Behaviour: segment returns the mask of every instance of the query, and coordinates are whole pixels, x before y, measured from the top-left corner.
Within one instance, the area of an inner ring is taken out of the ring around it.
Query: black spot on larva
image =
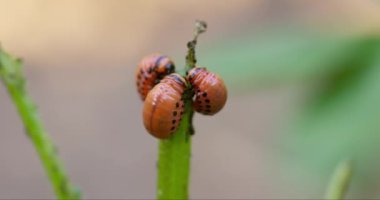
[[[141,75],[140,74],[136,77],[139,79],[141,79]]]
[[[175,67],[174,64],[170,63],[168,63],[165,67],[167,72],[170,73],[174,72],[175,71]]]
[[[172,120],[172,124],[175,124],[176,122],[176,120]]]
[[[202,104],[202,101],[198,100],[197,103]]]
[[[173,127],[171,127],[172,132],[175,128],[174,125]]]
[[[152,67],[148,69],[148,72],[149,74],[153,72],[153,68]]]
[[[186,71],[186,75],[188,75],[188,71]]]
[[[207,107],[208,109],[212,107],[210,105],[206,105],[206,109]]]
[[[210,103],[210,100],[208,99],[205,100],[206,103]]]
[[[201,95],[204,97],[208,96],[207,95],[207,93],[205,92]]]
[[[177,111],[174,111],[173,114],[173,116],[177,116]]]
[[[180,107],[179,106],[179,102],[176,103],[176,108]]]
[[[183,115],[183,111],[181,111],[180,113],[181,117]]]

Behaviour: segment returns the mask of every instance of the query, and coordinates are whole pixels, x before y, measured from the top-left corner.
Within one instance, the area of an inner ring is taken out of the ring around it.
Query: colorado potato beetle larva
[[[221,110],[224,106],[226,102],[227,98],[227,90],[222,79],[216,74],[208,71],[205,68],[196,67],[192,69],[187,73],[187,79],[193,86],[195,94],[194,109],[198,112],[207,115],[213,115]]]
[[[136,83],[138,92],[142,100],[146,100],[145,99],[148,93],[159,81],[167,75],[174,72],[175,66],[173,62],[169,57],[157,53],[146,56],[142,59],[138,65],[135,75],[136,79]]]
[[[145,100],[143,110],[143,117],[144,125],[148,132],[155,137],[162,139],[168,138],[177,128],[182,118],[183,113],[184,109],[184,101],[182,97],[185,90],[187,86],[186,80],[179,74],[174,73],[167,76],[161,80],[159,84],[155,85],[151,91],[148,94]]]

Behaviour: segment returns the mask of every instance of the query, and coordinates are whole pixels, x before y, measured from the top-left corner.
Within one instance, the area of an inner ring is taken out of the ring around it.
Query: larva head
[[[167,138],[175,132],[178,127],[183,115],[184,107],[184,102],[182,96],[186,86],[186,82],[184,78],[177,74],[172,74],[167,76],[149,92],[145,101],[144,100],[143,117],[144,125],[150,134],[157,138],[162,139]]]
[[[160,79],[164,78],[165,75],[173,73],[175,70],[175,66],[171,59],[166,56],[162,56],[158,58],[156,62],[154,71],[158,74],[159,78]]]
[[[192,69],[188,73],[187,78],[192,85],[194,89],[195,97],[194,104],[194,108],[196,111],[205,115],[213,115],[220,111],[224,106],[226,102],[227,98],[227,90],[223,81],[217,74],[207,71],[206,68],[201,68],[197,67]]]
[[[162,78],[161,83],[165,83],[171,86],[178,91],[178,92],[183,93],[184,89],[186,88],[188,84],[187,85],[187,80],[180,75],[181,74],[175,73],[173,73],[167,76],[163,79]]]
[[[206,69],[206,68],[202,67],[204,68],[198,67],[194,67],[196,68],[193,68],[187,72],[186,73],[187,77],[186,77],[191,84],[194,82],[196,82],[196,80],[201,78],[208,73]]]
[[[166,56],[156,53],[157,54],[152,54],[145,57],[141,60],[137,68],[136,73],[136,83],[138,92],[142,100],[145,100],[146,96],[151,89],[163,78],[170,73],[174,72],[175,68],[174,64],[171,59]]]

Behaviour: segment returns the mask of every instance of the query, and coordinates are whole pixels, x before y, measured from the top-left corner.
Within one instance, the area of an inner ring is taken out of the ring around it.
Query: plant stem
[[[181,122],[176,132],[168,139],[159,141],[159,150],[158,173],[158,178],[157,199],[188,199],[188,192],[189,180],[190,168],[191,146],[191,133],[190,131],[192,114],[192,102],[188,100],[185,104],[185,111]]]
[[[346,160],[342,162],[337,166],[337,167],[329,184],[328,191],[326,195],[326,199],[340,200],[343,199],[348,189],[349,184],[352,176],[352,163],[350,160]]]
[[[189,185],[190,168],[191,148],[191,137],[194,133],[192,121],[194,111],[192,106],[193,104],[192,98],[193,94],[192,87],[189,85],[184,95],[185,106],[182,120],[178,128],[170,138],[159,141],[158,169],[157,192],[157,199],[188,199],[189,197],[188,191]],[[186,65],[185,70],[187,71],[195,67],[196,62],[195,53],[195,48],[197,41],[198,35],[206,30],[206,23],[201,21],[197,21],[195,30],[194,39],[188,43],[188,53],[186,57]]]
[[[49,137],[38,114],[36,106],[28,94],[25,84],[26,80],[22,72],[22,61],[6,53],[0,47],[0,78],[6,87],[11,98],[18,111],[24,125],[27,136],[30,138],[39,156],[43,166],[47,174],[54,189],[57,199],[80,199],[80,192],[71,185],[67,176],[58,157],[56,148]]]
[[[197,42],[198,37],[200,34],[205,32],[207,28],[207,26],[206,22],[198,20],[195,23],[194,37],[193,40],[192,40],[187,43],[188,51],[186,58],[186,65],[185,70],[187,71],[195,67],[197,61],[196,58],[195,49]]]

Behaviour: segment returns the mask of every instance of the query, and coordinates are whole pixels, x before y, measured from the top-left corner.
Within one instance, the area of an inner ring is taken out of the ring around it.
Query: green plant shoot
[[[0,78],[6,87],[11,98],[18,111],[25,128],[26,133],[32,142],[39,156],[43,166],[47,174],[54,189],[57,199],[80,199],[80,192],[70,184],[69,180],[58,157],[56,148],[47,133],[39,116],[35,105],[28,94],[26,87],[26,80],[22,71],[22,62],[20,59],[16,58],[5,52],[0,47]]]

